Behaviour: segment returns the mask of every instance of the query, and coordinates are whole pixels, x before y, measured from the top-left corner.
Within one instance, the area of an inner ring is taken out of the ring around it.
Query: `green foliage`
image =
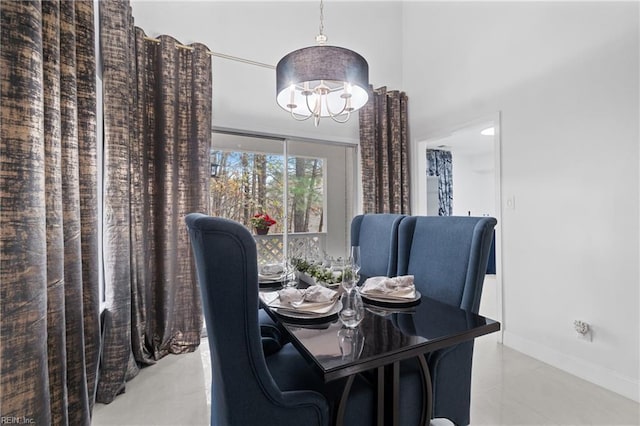
[[[342,272],[335,272],[321,265],[311,263],[303,259],[295,258],[292,261],[293,266],[299,271],[308,275],[315,279],[317,281],[329,284],[336,284],[342,282]]]

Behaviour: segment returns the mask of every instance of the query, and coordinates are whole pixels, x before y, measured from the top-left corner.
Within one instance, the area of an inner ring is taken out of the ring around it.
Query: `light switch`
[[[515,196],[511,195],[513,196],[508,196],[506,200],[506,205],[507,209],[514,210],[515,208]]]

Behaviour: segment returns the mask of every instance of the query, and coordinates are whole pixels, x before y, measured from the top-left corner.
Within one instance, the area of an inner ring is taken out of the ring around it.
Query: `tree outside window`
[[[288,194],[287,198],[289,217],[288,223],[284,224],[283,190],[284,192],[283,155],[246,152],[216,151],[216,163],[219,164],[216,177],[211,177],[211,214],[237,221],[251,228],[250,219],[254,214],[264,212],[278,222],[270,228],[272,233],[283,233],[285,224],[289,233],[312,232],[324,232],[324,189],[325,173],[324,160],[319,158],[289,157],[287,161],[288,185]]]

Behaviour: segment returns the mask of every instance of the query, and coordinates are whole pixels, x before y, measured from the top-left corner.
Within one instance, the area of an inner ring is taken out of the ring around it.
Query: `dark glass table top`
[[[305,357],[319,368],[326,382],[405,359],[470,340],[500,330],[500,324],[495,321],[423,296],[416,306],[396,310],[389,308],[365,304],[366,314],[360,325],[355,329],[350,330],[344,327],[337,317],[330,318],[328,322],[301,324],[267,310],[291,334],[292,342]]]

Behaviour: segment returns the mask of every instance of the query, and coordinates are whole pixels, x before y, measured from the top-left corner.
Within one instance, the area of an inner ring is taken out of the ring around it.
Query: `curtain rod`
[[[212,56],[235,61],[248,64],[266,68],[271,69],[275,69],[276,67],[272,65],[238,57],[221,53],[214,52],[210,50],[207,50],[207,53]],[[195,48],[188,46],[176,43],[175,46],[182,49],[193,51]],[[145,36],[144,39],[155,43],[159,43],[162,41],[159,39]]]

